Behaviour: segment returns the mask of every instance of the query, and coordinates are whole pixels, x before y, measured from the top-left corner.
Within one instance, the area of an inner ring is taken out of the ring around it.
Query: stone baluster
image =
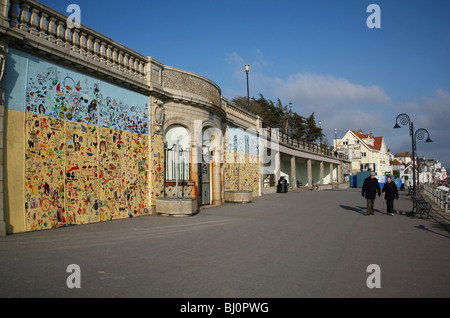
[[[0,19],[7,20],[8,16],[8,11],[9,1],[7,0],[0,0]]]
[[[80,49],[80,45],[79,36],[80,38],[79,32],[77,28],[73,28],[72,33],[72,51],[76,51]]]
[[[40,19],[39,26],[39,31],[38,36],[42,38],[47,38],[48,32],[47,22],[48,14],[44,13],[45,12],[40,12],[39,15]]]
[[[73,45],[73,38],[72,33],[70,28],[66,25],[65,31],[64,34],[64,46],[67,48],[71,49]]]
[[[30,27],[29,32],[34,35],[37,35],[38,33],[39,22],[38,19],[39,10],[36,8],[32,8],[31,10],[31,14],[29,24]]]
[[[139,62],[140,78],[143,79],[145,78],[145,64],[143,60],[140,60]]]
[[[122,71],[124,70],[124,54],[122,50],[121,49],[118,53],[118,58],[119,70]]]
[[[112,65],[112,48],[110,44],[107,44],[106,51],[106,64],[108,65]]]
[[[105,63],[106,61],[106,43],[102,41],[101,40],[100,49],[100,61]]]
[[[131,54],[125,53],[124,57],[123,58],[123,71],[124,73],[128,73],[129,72],[128,69],[128,59],[130,55]]]
[[[87,56],[91,58],[93,58],[93,37],[92,35],[88,35],[87,38],[87,43],[86,41],[87,47],[86,52],[87,50]]]
[[[19,0],[11,0],[11,3],[9,11],[8,16],[10,22],[10,26],[14,28],[14,27],[18,27],[18,23],[17,19],[19,18],[18,7]]]
[[[100,47],[100,40],[96,38],[94,40],[94,60],[99,61],[100,59],[100,51],[99,53]]]
[[[28,31],[28,21],[29,23],[28,11],[30,7],[29,5],[23,2],[20,2],[19,6],[21,10],[21,12],[19,18],[19,28],[22,30]]]
[[[134,57],[132,56],[130,56],[129,61],[129,70],[130,74],[132,74],[133,76],[134,72]]]
[[[61,46],[64,46],[64,22],[60,20],[57,20],[56,37],[56,43]]]
[[[139,77],[139,62],[138,58],[135,58],[134,61],[134,75],[137,77]]]
[[[56,42],[56,20],[54,17],[50,17],[49,19],[48,30],[48,40]]]
[[[113,48],[113,55],[112,53],[113,61],[113,67],[118,67],[118,52],[117,48]]]
[[[86,48],[86,33],[82,31],[81,30],[80,39],[80,54],[85,55],[87,55]]]

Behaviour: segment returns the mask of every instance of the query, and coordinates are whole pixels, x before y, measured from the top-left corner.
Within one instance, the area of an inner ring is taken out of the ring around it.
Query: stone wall
[[[189,97],[186,93],[200,96],[213,105],[217,106],[221,106],[221,92],[219,87],[211,81],[196,74],[170,67],[165,67],[162,73],[162,81],[165,89],[170,89],[182,92],[184,97]]]

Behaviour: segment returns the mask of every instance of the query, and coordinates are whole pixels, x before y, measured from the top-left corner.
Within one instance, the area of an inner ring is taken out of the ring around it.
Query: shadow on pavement
[[[450,238],[450,236],[441,234],[442,233],[439,233],[430,229],[423,225],[419,225],[414,227],[421,230],[429,231],[428,232],[442,236],[446,238]],[[440,225],[439,226],[440,228]]]
[[[366,216],[368,214],[366,213],[367,207],[357,206],[352,206],[340,205],[341,208],[347,210],[351,211],[356,212],[358,213]],[[375,213],[386,214],[378,209],[374,209],[374,210]]]

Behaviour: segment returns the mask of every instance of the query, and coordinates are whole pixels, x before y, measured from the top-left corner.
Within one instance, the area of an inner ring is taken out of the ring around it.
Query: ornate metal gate
[[[210,177],[210,173],[209,152],[209,148],[205,146],[203,153],[203,158],[202,163],[200,163],[198,168],[199,174],[199,201],[201,206],[211,204],[210,192],[211,188]]]

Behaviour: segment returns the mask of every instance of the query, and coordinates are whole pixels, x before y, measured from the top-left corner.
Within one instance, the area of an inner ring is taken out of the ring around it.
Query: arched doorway
[[[166,141],[165,146],[165,197],[189,197],[192,195],[191,174],[190,164],[191,162],[191,153],[190,149],[191,143],[191,139],[189,131],[183,126],[175,123],[167,128],[165,134]]]
[[[199,199],[200,205],[220,205],[222,202],[222,184],[221,175],[222,153],[223,134],[221,130],[213,125],[204,124],[202,128],[201,145],[201,151],[202,157],[198,167],[199,171]]]

